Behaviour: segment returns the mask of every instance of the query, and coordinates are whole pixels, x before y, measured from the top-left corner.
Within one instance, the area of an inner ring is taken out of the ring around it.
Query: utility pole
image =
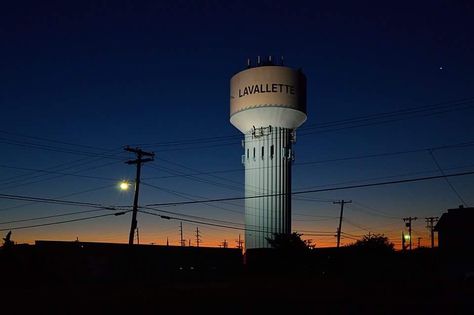
[[[343,200],[339,200],[341,201],[333,202],[333,204],[340,204],[341,206],[339,221],[339,226],[337,232],[337,248],[341,247],[340,246],[341,231],[342,225],[343,214],[344,204],[347,204],[352,203],[352,200],[347,201]]]
[[[412,250],[412,221],[418,220],[417,219],[417,217],[405,217],[407,218],[403,218],[403,221],[407,223],[405,223],[406,227],[408,227],[409,231],[409,249]]]
[[[417,239],[418,241],[417,248],[420,248],[421,246],[421,241],[422,237],[418,237]]]
[[[133,207],[131,227],[129,235],[129,244],[133,246],[134,240],[135,231],[137,228],[137,220],[138,204],[139,188],[141,172],[141,167],[143,163],[149,162],[154,160],[155,153],[142,151],[140,148],[132,148],[128,146],[124,148],[125,151],[135,153],[136,155],[136,159],[125,162],[126,164],[131,165],[135,164],[137,167],[136,172],[135,187],[134,202]],[[149,158],[143,158],[147,156]]]
[[[238,249],[242,250],[243,240],[241,240],[241,236],[239,233],[239,237],[237,241],[236,239],[237,247]]]
[[[405,239],[405,235],[403,231],[401,232],[402,244],[402,250],[404,251],[406,250],[406,246],[405,244],[406,240]]]
[[[140,244],[139,237],[139,229],[137,226],[136,230],[137,244]]]
[[[228,243],[224,238],[224,240],[222,244],[223,249],[224,248],[228,248]]]
[[[201,242],[201,236],[199,230],[198,226],[197,228],[196,226],[196,246],[199,247],[199,245]]]
[[[430,230],[431,248],[434,248],[434,225],[439,219],[439,217],[428,217],[424,219],[427,225],[426,227]]]
[[[180,244],[183,248],[185,245],[185,240],[183,238],[183,226],[181,221],[180,223]]]

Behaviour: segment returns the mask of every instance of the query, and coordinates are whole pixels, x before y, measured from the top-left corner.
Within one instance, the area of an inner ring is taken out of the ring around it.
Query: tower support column
[[[293,158],[292,146],[294,131],[286,128],[268,126],[254,129],[245,135],[244,153],[242,160],[245,167],[245,197],[246,249],[271,247],[266,238],[273,238],[275,233],[291,233],[291,165]]]

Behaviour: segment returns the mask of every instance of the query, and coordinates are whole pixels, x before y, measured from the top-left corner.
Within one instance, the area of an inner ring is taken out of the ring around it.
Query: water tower
[[[271,247],[266,238],[272,238],[274,233],[291,233],[291,166],[294,156],[292,145],[295,141],[295,130],[306,121],[306,78],[302,71],[273,63],[270,58],[264,62],[260,62],[260,58],[255,66],[251,66],[249,61],[247,69],[237,73],[231,78],[230,101],[230,122],[244,134],[242,162],[245,167],[245,223],[246,227],[245,240],[246,249]]]

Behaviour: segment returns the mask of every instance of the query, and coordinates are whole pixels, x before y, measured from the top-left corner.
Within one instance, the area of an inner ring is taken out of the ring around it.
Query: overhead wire
[[[116,181],[117,179],[116,178],[104,177],[88,175],[83,175],[72,173],[66,173],[62,172],[43,169],[39,169],[23,167],[19,167],[0,164],[0,168],[15,169],[13,170],[29,171],[37,173],[40,173],[51,174],[69,176],[82,178],[95,179],[111,181]]]
[[[270,231],[265,230],[249,228],[245,227],[237,227],[224,224],[212,223],[199,220],[190,219],[177,217],[166,215],[162,215],[155,213],[150,212],[142,209],[140,209],[139,212],[158,217],[168,220],[179,220],[185,222],[212,226],[236,230],[247,231],[258,232],[263,233],[267,233]],[[148,209],[150,208],[146,208],[144,209]]]
[[[467,203],[465,201],[462,197],[458,190],[457,190],[451,182],[448,177],[444,177],[444,178],[446,182],[453,192],[465,207],[468,207]],[[432,150],[428,150],[429,153],[433,161],[439,170],[442,175],[444,176],[445,174],[444,170],[441,167],[434,154]]]
[[[98,157],[117,160],[122,160],[122,158],[115,155],[101,153],[85,151],[70,149],[54,146],[24,141],[17,140],[13,140],[0,137],[0,143],[19,146],[36,149],[55,152],[72,154],[77,155],[91,157]]]
[[[332,191],[353,189],[371,187],[391,185],[396,184],[417,182],[437,179],[445,177],[442,175],[435,176],[411,178],[399,180],[387,181],[355,185],[350,185],[346,186],[317,189],[306,190],[293,192],[290,194],[295,195],[313,193]],[[236,200],[252,199],[257,198],[262,198],[276,196],[280,196],[284,194],[266,194],[268,195],[263,195],[243,197],[235,197],[219,198],[202,200],[190,201],[179,202],[157,203],[148,204],[148,206],[161,206],[178,205],[191,204],[211,202],[216,202]],[[474,171],[468,171],[466,172],[462,172],[449,174],[445,174],[446,177],[456,177],[472,175],[474,174]]]
[[[375,124],[383,124],[397,121],[408,118],[428,116],[440,114],[452,111],[468,109],[474,106],[474,97],[470,97],[461,99],[427,105],[418,106],[409,108],[386,112],[367,115],[338,120],[307,125],[299,129],[302,136],[312,133],[319,132],[337,131],[339,130],[350,129],[368,126]],[[154,143],[142,143],[138,145],[149,147],[174,146],[214,142],[240,138],[242,135],[231,135],[215,137],[196,138]],[[177,149],[168,149],[165,151],[180,150],[185,150],[189,148],[181,148]],[[336,129],[328,130],[329,127],[340,127]],[[324,129],[320,131],[310,131],[313,129]],[[222,144],[227,145],[236,144],[237,142]],[[215,147],[220,145],[213,145],[209,147]],[[192,147],[191,149],[197,149],[197,147]],[[339,126],[350,125],[345,127]],[[355,126],[352,124],[360,124]],[[377,119],[382,120],[377,122]],[[398,117],[398,119],[393,119]]]
[[[125,214],[131,211],[132,210],[127,210],[129,211],[123,211],[115,213],[106,214],[73,219],[68,220],[51,222],[38,224],[22,226],[5,228],[0,229],[0,231],[8,231],[26,229],[42,227],[56,225],[69,223],[87,220],[89,220],[110,216],[117,216]]]
[[[122,208],[125,206],[107,206],[97,203],[85,202],[69,200],[52,198],[35,197],[31,196],[24,195],[10,194],[0,194],[0,199],[16,200],[23,201],[30,201],[40,203],[58,204],[63,205],[67,205],[87,207],[112,208],[111,209],[118,207]]]
[[[52,218],[68,216],[72,216],[87,213],[103,211],[118,210],[124,210],[122,209],[114,209],[110,207],[105,208],[80,211],[72,212],[68,212],[57,214],[45,216],[36,217],[32,218],[22,219],[7,221],[0,222],[0,225],[23,222],[34,221],[43,220]]]
[[[394,181],[390,184],[406,182],[410,182],[424,180],[434,179],[440,177],[430,176],[432,177],[428,177],[421,179],[407,179],[399,181]],[[355,185],[351,186],[348,188],[343,188],[346,189],[357,188],[364,187],[368,187],[376,185],[387,185],[390,183],[371,183],[373,184],[359,185]],[[472,174],[472,172],[463,172],[465,173],[449,174],[445,177],[461,176],[468,175]],[[340,187],[338,188],[331,188],[331,190],[340,189],[342,189]],[[299,193],[307,193],[305,192],[296,192]],[[265,195],[266,198],[269,195]]]
[[[57,198],[57,199],[70,197],[73,196],[91,192],[99,191],[100,190],[111,187],[111,185],[107,185],[105,186],[101,186],[76,192],[71,193],[54,197],[52,198]],[[36,202],[32,201],[34,202],[30,202],[14,206],[4,208],[0,208],[0,212],[16,209],[36,204]]]
[[[417,149],[388,152],[368,154],[345,157],[336,158],[302,162],[296,162],[292,165],[301,166],[319,164],[356,160],[379,157],[394,156],[413,153],[426,152],[426,150],[439,150],[456,148],[469,147],[474,146],[474,141],[469,141],[460,143],[443,145]],[[146,177],[147,180],[152,179],[163,179],[176,177],[193,176],[215,174],[238,172],[242,172],[242,168],[235,168],[233,169],[218,170],[208,171],[199,171],[192,173],[187,173],[149,177]],[[247,168],[247,170],[252,170],[258,168]],[[270,167],[268,166],[263,168]]]

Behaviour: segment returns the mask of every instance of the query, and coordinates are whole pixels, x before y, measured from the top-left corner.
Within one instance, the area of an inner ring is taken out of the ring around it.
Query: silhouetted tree
[[[363,236],[362,240],[358,240],[353,244],[348,246],[369,251],[380,252],[392,252],[394,249],[394,244],[390,242],[388,238],[382,234],[370,234]]]
[[[301,234],[295,232],[290,234],[280,233],[273,234],[273,238],[267,238],[267,240],[274,250],[270,257],[272,257],[271,266],[280,272],[304,272],[310,264],[311,250],[311,242],[301,239]]]
[[[14,243],[11,239],[11,231],[9,231],[6,236],[7,237],[3,238],[4,241],[3,248],[9,248],[9,247],[13,246]]]
[[[309,240],[305,240],[301,239],[302,234],[296,233],[298,232],[294,232],[290,234],[282,233],[275,233],[273,238],[267,238],[267,242],[268,241],[272,248],[279,250],[286,251],[291,251],[304,252],[309,250],[314,247]]]

